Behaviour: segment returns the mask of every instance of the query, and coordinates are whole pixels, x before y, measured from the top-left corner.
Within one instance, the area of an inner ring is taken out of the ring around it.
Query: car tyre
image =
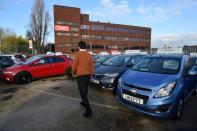
[[[31,74],[30,74],[26,72],[20,72],[22,73],[18,73],[15,78],[15,83],[18,84],[26,84],[30,82],[31,82],[32,78]]]
[[[174,115],[174,120],[178,121],[181,120],[182,114],[183,114],[184,102],[183,98],[181,98],[178,103],[177,105],[176,112],[175,117]]]
[[[117,85],[114,85],[113,90],[112,91],[114,95],[116,95]]]
[[[195,90],[195,95],[197,95],[197,86]]]
[[[196,85],[195,92],[194,90],[193,95],[197,95],[197,87]]]

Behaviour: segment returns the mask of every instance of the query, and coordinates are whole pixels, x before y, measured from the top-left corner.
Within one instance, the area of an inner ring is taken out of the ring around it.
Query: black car
[[[6,56],[0,56],[0,75],[4,69],[13,65],[14,65],[14,61],[10,58]]]
[[[95,69],[99,67],[101,65],[107,60],[113,57],[112,55],[104,55],[98,58],[94,61],[94,67]]]
[[[142,57],[142,55],[119,55],[111,58],[104,62],[102,65],[95,69],[95,71],[93,75],[93,80],[92,78],[91,83],[94,87],[94,85],[104,88],[113,88],[114,92],[115,91],[117,86],[118,80],[123,73],[128,69],[130,68],[139,61]]]

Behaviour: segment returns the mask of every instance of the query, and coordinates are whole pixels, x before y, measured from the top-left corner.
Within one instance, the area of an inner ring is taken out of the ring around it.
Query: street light
[[[27,41],[29,42],[29,49],[32,49],[32,54],[34,54],[33,47],[33,41],[31,40]]]

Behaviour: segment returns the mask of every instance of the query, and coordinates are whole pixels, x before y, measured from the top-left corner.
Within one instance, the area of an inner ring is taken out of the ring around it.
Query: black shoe
[[[90,112],[86,112],[82,115],[85,117],[90,118],[92,117],[92,113]]]
[[[80,102],[80,105],[84,107],[85,107],[85,104],[82,102]]]

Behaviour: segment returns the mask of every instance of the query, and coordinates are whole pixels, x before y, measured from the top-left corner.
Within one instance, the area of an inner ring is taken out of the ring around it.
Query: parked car
[[[95,69],[95,71],[93,75],[93,79],[91,81],[92,84],[98,86],[102,87],[103,88],[113,88],[114,92],[116,88],[118,80],[123,73],[128,69],[130,68],[142,58],[142,55],[119,55],[111,58],[104,62],[102,65]]]
[[[32,79],[53,76],[64,74],[70,70],[71,64],[72,66],[72,61],[63,56],[44,55],[38,55],[33,57],[32,57],[22,64],[20,65],[15,65],[4,70],[2,76],[1,74],[1,78],[9,82],[14,82],[20,84],[27,83],[31,81]]]
[[[107,60],[113,57],[112,55],[105,55],[100,57],[94,61],[94,67],[95,69],[99,67],[101,65]]]
[[[118,84],[117,93],[117,100],[124,105],[136,111],[155,117],[163,118],[172,117],[176,120],[180,119],[182,115],[184,105],[193,92],[197,93],[196,79],[197,71],[195,66],[193,66],[192,61],[190,57],[185,55],[155,55],[151,56],[146,56],[132,68],[125,72],[119,80]]]
[[[9,57],[13,60],[15,64],[20,64],[26,61],[26,56],[25,55],[17,54],[3,54],[3,56],[5,56]]]
[[[4,69],[13,65],[14,65],[14,61],[10,58],[6,56],[0,56],[0,73],[1,75]]]

